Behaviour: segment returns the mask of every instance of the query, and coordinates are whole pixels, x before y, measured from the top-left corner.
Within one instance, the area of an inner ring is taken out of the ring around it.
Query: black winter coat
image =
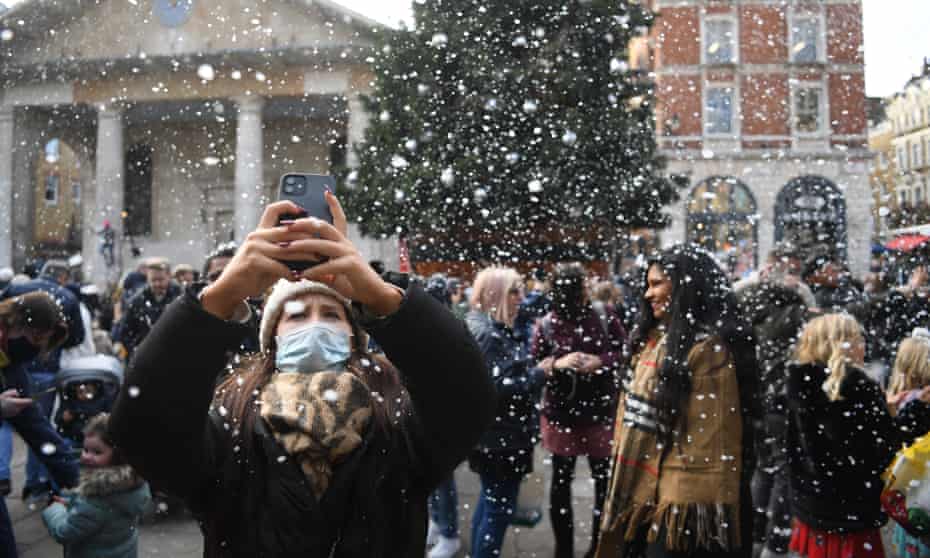
[[[879,386],[858,368],[850,366],[841,385],[841,400],[830,402],[821,386],[828,376],[825,367],[813,364],[795,364],[789,366],[788,396],[789,416],[787,445],[789,458],[792,515],[815,529],[839,532],[850,532],[879,527],[888,520],[881,510],[879,498],[883,485],[880,477],[897,451],[916,437],[926,433],[930,427],[930,409],[920,401],[911,402],[893,419],[888,411],[884,394]]]
[[[402,427],[388,434],[372,426],[360,447],[336,468],[328,490],[317,502],[298,464],[286,454],[260,418],[256,418],[254,437],[249,447],[232,442],[235,423],[219,409],[210,411],[216,379],[226,364],[226,354],[241,342],[244,325],[223,321],[203,310],[193,289],[169,307],[137,351],[111,418],[111,433],[131,464],[156,488],[182,497],[202,524],[206,557],[256,557],[423,558],[425,547],[428,495],[467,455],[491,420],[496,397],[480,352],[463,324],[418,286],[409,287],[399,311],[367,328],[402,375],[413,409],[401,419]]]
[[[180,287],[172,282],[162,300],[157,300],[148,285],[131,299],[123,317],[118,336],[114,340],[123,343],[130,356],[148,334],[169,305],[182,294]]]

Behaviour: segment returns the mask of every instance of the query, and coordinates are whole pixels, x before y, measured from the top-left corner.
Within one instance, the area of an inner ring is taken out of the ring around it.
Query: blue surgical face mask
[[[277,337],[276,368],[281,372],[289,372],[312,373],[322,371],[339,371],[344,370],[351,354],[350,334],[345,331],[326,323],[312,323]]]

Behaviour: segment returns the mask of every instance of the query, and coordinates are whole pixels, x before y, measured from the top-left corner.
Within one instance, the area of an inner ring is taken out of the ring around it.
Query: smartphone
[[[301,213],[282,215],[278,224],[306,217],[314,217],[333,224],[334,220],[325,197],[325,192],[335,193],[335,179],[331,176],[292,172],[284,174],[280,180],[278,199],[291,201],[303,209]],[[325,259],[314,261],[290,261],[284,262],[290,269],[300,272],[323,262]]]

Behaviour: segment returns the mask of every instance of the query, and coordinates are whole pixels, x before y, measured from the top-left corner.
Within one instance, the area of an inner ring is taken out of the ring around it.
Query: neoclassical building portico
[[[353,144],[362,141],[366,120],[361,97],[370,91],[372,77],[365,61],[384,27],[329,0],[268,0],[260,3],[235,0],[104,0],[96,4],[25,0],[0,17],[0,265],[20,267],[32,258],[83,253],[86,271],[100,284],[134,265],[131,247],[141,248],[145,256],[166,255],[176,263],[199,264],[212,247],[231,238],[239,240],[257,224],[263,206],[274,198],[279,175],[294,170],[327,174],[333,165],[354,164]],[[100,246],[105,221],[117,229],[116,265],[106,266]],[[393,244],[359,240],[367,256],[395,260]]]

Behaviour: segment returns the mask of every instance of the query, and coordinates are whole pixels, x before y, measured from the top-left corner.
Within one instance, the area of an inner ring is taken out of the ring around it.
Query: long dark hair
[[[352,312],[346,312],[353,335],[352,354],[346,366],[347,370],[362,380],[372,393],[374,426],[387,436],[392,438],[395,433],[405,436],[404,421],[412,411],[409,395],[403,387],[397,370],[385,357],[368,352],[366,335]],[[217,387],[214,397],[213,406],[232,423],[233,432],[238,432],[246,449],[251,445],[261,392],[275,373],[275,362],[276,346],[273,339],[267,351],[248,356]]]
[[[658,371],[657,407],[663,420],[669,427],[668,434],[683,420],[681,408],[691,394],[691,372],[688,366],[688,355],[695,344],[699,334],[717,335],[726,343],[724,349],[730,351],[740,379],[742,399],[743,387],[752,385],[752,381],[743,381],[741,377],[756,375],[756,363],[752,330],[742,319],[736,297],[732,292],[728,278],[712,256],[696,245],[681,244],[665,249],[649,259],[644,275],[655,265],[671,280],[672,288],[671,299],[667,310],[666,355]],[[659,324],[648,301],[641,296],[638,321],[631,337],[631,355],[642,350],[649,335]]]
[[[552,309],[557,318],[564,320],[575,320],[581,317],[590,305],[586,300],[585,280],[586,276],[584,268],[578,263],[563,263],[556,266],[552,279],[552,288],[550,293],[552,301]]]

